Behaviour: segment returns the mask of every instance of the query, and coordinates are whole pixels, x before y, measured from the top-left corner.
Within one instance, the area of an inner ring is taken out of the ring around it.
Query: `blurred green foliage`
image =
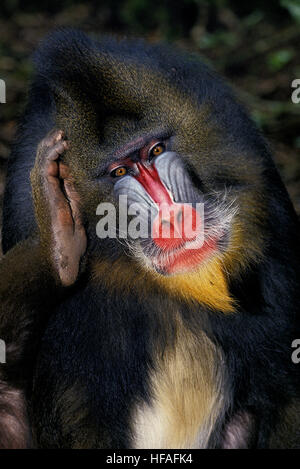
[[[300,23],[300,1],[298,0],[281,0],[280,3],[281,6],[287,9],[294,20]]]
[[[238,0],[182,0],[178,1],[170,0],[104,0],[98,1],[92,0],[87,3],[96,9],[100,8],[107,13],[107,25],[120,30],[129,30],[136,34],[145,34],[158,28],[165,38],[174,38],[186,35],[202,16],[207,19],[208,32],[210,33],[203,43],[203,47],[210,46],[223,39],[228,42],[237,40],[233,36],[220,33],[215,37],[211,35],[214,30],[222,29],[222,25],[216,18],[215,12],[220,9],[228,8],[240,18],[247,17],[250,25],[251,21],[257,21],[262,15],[270,17],[274,21],[285,21],[290,16],[296,21],[300,21],[300,0],[253,0],[249,2],[242,2]],[[54,14],[61,10],[84,2],[80,0],[44,0],[41,5],[40,0],[1,0],[0,7],[0,14],[9,18],[17,12],[30,13],[38,12],[42,10]],[[250,15],[254,11],[256,15]]]
[[[281,49],[276,51],[269,54],[267,58],[267,60],[269,67],[271,71],[276,71],[282,69],[285,65],[289,63],[295,55],[295,51],[292,49]]]

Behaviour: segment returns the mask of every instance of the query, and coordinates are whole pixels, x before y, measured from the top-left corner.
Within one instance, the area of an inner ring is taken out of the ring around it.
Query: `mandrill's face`
[[[119,219],[129,214],[126,227],[127,238],[122,230],[119,231],[119,240],[126,239],[132,254],[140,260],[146,267],[164,275],[170,275],[197,270],[202,263],[225,250],[228,245],[233,219],[237,209],[233,201],[224,199],[224,194],[215,194],[207,197],[196,184],[191,171],[185,161],[172,147],[172,138],[168,137],[153,138],[149,137],[137,142],[132,142],[134,151],[127,147],[120,158],[120,150],[116,161],[109,166],[109,173],[114,189],[115,198],[119,201]]]

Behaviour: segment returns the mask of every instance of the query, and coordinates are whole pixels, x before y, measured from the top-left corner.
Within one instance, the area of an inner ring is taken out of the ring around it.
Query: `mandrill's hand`
[[[31,174],[31,179],[35,208],[40,234],[41,245],[64,286],[72,285],[77,279],[81,257],[85,252],[87,243],[85,230],[82,223],[79,207],[79,197],[75,187],[74,182],[67,165],[60,161],[60,156],[68,149],[69,145],[61,130],[52,130],[40,143],[38,147],[35,165]]]

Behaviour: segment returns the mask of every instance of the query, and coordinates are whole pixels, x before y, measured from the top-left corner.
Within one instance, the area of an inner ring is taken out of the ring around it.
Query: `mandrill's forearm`
[[[0,367],[0,448],[22,448],[31,446],[31,437],[27,417],[26,404],[24,395],[31,377],[33,364],[41,328],[47,317],[47,313],[59,296],[59,290],[53,274],[44,259],[38,243],[28,240],[18,245],[7,253],[0,261],[0,336],[1,344]]]

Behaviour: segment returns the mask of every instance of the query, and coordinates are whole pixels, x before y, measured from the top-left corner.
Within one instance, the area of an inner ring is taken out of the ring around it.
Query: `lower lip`
[[[158,262],[156,266],[156,270],[161,273],[168,275],[195,270],[198,266],[215,252],[217,251],[217,240],[211,240],[205,243],[200,249],[186,249],[184,248],[178,251],[178,253],[173,255],[171,259],[164,264]]]

